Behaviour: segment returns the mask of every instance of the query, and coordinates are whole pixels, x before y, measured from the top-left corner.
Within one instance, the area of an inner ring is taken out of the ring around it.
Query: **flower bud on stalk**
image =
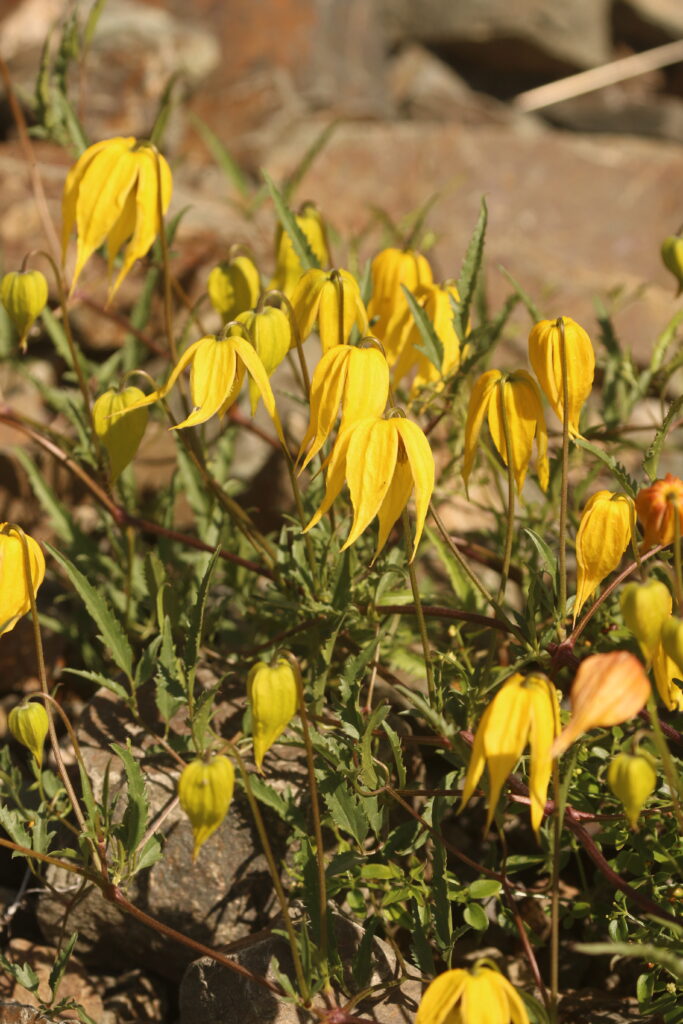
[[[676,665],[681,673],[681,678],[683,678],[683,620],[677,617],[671,616],[664,622],[661,632],[661,640],[662,646],[666,654]]]
[[[664,264],[676,279],[678,285],[677,296],[683,291],[683,238],[679,235],[673,235],[667,237],[662,244],[661,249],[661,256]]]
[[[7,523],[0,523],[0,579],[2,583],[0,590],[0,636],[14,628],[19,619],[31,609],[30,595],[24,556],[24,546],[16,527]],[[29,535],[24,535],[27,547],[31,585],[34,596],[43,580],[45,572],[45,560],[39,544]]]
[[[0,284],[0,298],[19,336],[19,345],[22,352],[26,350],[29,330],[46,305],[48,298],[48,284],[43,274],[37,270],[21,272],[10,272],[4,275]]]
[[[649,757],[642,753],[630,754],[623,752],[615,757],[610,764],[607,773],[607,780],[610,790],[623,803],[627,818],[632,828],[636,828],[639,814],[656,787],[657,775]]]
[[[281,735],[296,713],[298,705],[298,688],[294,672],[289,662],[281,658],[274,667],[264,662],[257,663],[250,671],[247,684],[248,696],[252,714],[252,727],[254,746],[254,760],[260,771],[265,754]]]
[[[211,270],[208,280],[207,289],[211,304],[223,318],[224,324],[236,318],[240,314],[255,307],[259,299],[261,288],[259,271],[251,258],[245,254],[241,254],[222,262]]]
[[[36,761],[38,768],[42,767],[43,749],[49,726],[48,714],[43,704],[35,701],[31,701],[14,707],[10,712],[8,718],[8,725],[10,732],[15,739],[30,750]]]
[[[277,307],[268,305],[259,312],[250,309],[240,313],[235,319],[244,324],[269,378],[285,358],[292,344],[292,332],[289,318],[285,312]],[[249,382],[249,391],[252,415],[254,414],[261,394],[255,381],[252,377]]]
[[[632,498],[603,489],[592,496],[584,508],[576,538],[577,588],[574,610],[574,622],[579,615],[584,604],[606,577],[616,569],[631,539],[635,516]]]
[[[224,756],[218,755],[207,761],[200,758],[188,764],[183,771],[178,782],[178,796],[180,804],[191,822],[194,837],[193,862],[197,858],[200,848],[220,825],[227,814],[232,798],[234,786],[234,769],[230,760]]]
[[[569,317],[560,317],[555,320],[543,320],[536,324],[529,335],[529,359],[540,385],[557,416],[562,422],[564,410],[564,393],[562,348],[564,344],[567,379],[566,383],[568,399],[568,423],[570,436],[578,436],[580,412],[591,391],[594,376],[595,358],[590,337],[584,329]]]
[[[291,299],[294,288],[304,271],[299,257],[294,248],[289,234],[278,225],[276,235],[276,271],[268,285],[268,289],[278,289]],[[330,256],[325,227],[322,217],[314,204],[309,202],[301,207],[295,219],[297,224],[304,234],[313,253],[322,268],[330,265]]]
[[[110,479],[113,484],[136,454],[147,425],[149,413],[146,407],[128,411],[129,407],[145,399],[145,395],[138,387],[128,387],[120,391],[110,389],[99,396],[93,404],[92,415],[94,428],[108,455],[110,467]]]

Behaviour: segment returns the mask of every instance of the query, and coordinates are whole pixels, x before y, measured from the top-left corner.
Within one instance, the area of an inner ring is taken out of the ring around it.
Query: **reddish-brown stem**
[[[499,619],[437,605],[423,605],[422,610],[425,616],[439,618],[458,620],[492,628],[505,632],[509,631],[508,625]],[[381,604],[373,606],[376,611],[388,614],[417,614],[417,610],[414,604],[409,603],[400,605],[387,605]]]

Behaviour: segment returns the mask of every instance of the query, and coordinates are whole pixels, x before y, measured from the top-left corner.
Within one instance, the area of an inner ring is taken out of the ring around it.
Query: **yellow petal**
[[[384,413],[389,395],[390,382],[388,365],[384,354],[377,348],[349,348],[348,367],[342,402],[342,414],[340,430],[344,429],[354,421],[368,417],[380,417]],[[335,346],[334,352],[340,346]]]
[[[479,968],[470,976],[467,984],[464,989],[459,1010],[464,1024],[509,1024],[508,1002],[498,986],[490,976],[499,973],[490,969],[484,968]]]
[[[443,973],[433,980],[422,997],[415,1020],[415,1024],[446,1024],[449,1015],[459,1000],[470,978],[469,973],[463,969],[454,969]]]
[[[617,568],[626,549],[630,543],[635,516],[633,501],[625,495],[620,495],[603,489],[593,495],[586,504],[581,519],[576,540],[577,580],[577,591],[574,610],[574,622],[578,616],[585,602],[608,575]]]
[[[192,363],[190,389],[194,408],[187,418],[172,429],[179,429],[199,425],[218,413],[234,383],[236,371],[236,353],[233,338],[223,339],[208,336],[196,350]]]
[[[0,523],[0,636],[10,631],[21,617],[29,611],[31,606],[27,572],[24,555],[24,547],[16,531],[6,523]],[[27,534],[25,536],[28,554],[28,569],[34,596],[43,580],[45,572],[45,561],[42,550],[36,541]]]
[[[261,312],[249,310],[240,313],[237,317],[237,321],[245,324],[250,339],[269,377],[285,358],[290,348],[291,340],[291,328],[288,316],[280,309],[273,306],[265,306]],[[255,413],[260,394],[257,386],[252,378],[249,388],[252,416]]]
[[[376,515],[383,501],[393,477],[398,451],[398,433],[395,425],[397,420],[378,420],[360,421],[350,440],[346,460],[346,474],[354,515],[352,527],[342,550],[354,543]]]
[[[327,274],[322,270],[315,268],[311,268],[300,277],[292,292],[291,303],[302,341],[306,339],[312,331],[317,318],[321,291],[327,281]]]
[[[122,472],[135,456],[145,431],[148,419],[148,408],[129,409],[146,397],[138,387],[128,387],[119,392],[112,389],[99,396],[92,406],[92,415],[94,428],[106,451],[109,459],[111,481],[115,482]]]
[[[249,674],[247,688],[252,714],[252,730],[254,745],[254,760],[260,770],[265,754],[281,735],[296,713],[298,704],[298,689],[296,679],[290,663],[284,659],[280,659],[276,665],[271,667],[266,662],[260,662],[252,668]]]
[[[316,525],[322,517],[329,509],[343,488],[346,476],[347,453],[350,442],[356,430],[363,429],[366,433],[374,424],[374,419],[353,424],[350,428],[339,434],[328,462],[325,495],[319,508],[303,531],[305,533]]]
[[[502,375],[498,370],[490,370],[480,376],[475,383],[470,396],[467,419],[465,429],[465,439],[464,460],[462,473],[466,486],[473,466],[477,448],[477,444],[484,418],[487,414],[494,389],[497,385],[497,381],[501,379]]]
[[[266,371],[260,358],[252,345],[244,338],[234,335],[231,339],[239,358],[244,364],[248,373],[254,382],[261,396],[263,403],[275,426],[279,437],[284,442],[284,437],[279,417],[276,409],[275,400]]]
[[[544,320],[535,325],[529,336],[529,358],[539,382],[558,418],[563,419],[562,338],[558,320],[563,320],[565,353],[567,371],[568,417],[570,434],[576,436],[579,432],[579,417],[581,409],[592,389],[595,359],[591,341],[585,330],[569,317],[562,317],[557,320]]]
[[[529,788],[531,804],[531,825],[537,834],[542,821],[552,769],[551,749],[554,741],[560,730],[559,707],[555,689],[550,681],[545,676],[535,674],[527,678],[526,685],[532,696],[530,732],[531,762],[529,776]]]
[[[76,222],[77,201],[81,182],[87,170],[94,159],[102,150],[108,148],[120,152],[124,152],[131,149],[135,142],[133,137],[123,138],[119,137],[100,141],[87,148],[67,174],[62,201],[62,262],[64,262],[69,239]]]
[[[668,656],[660,641],[652,659],[652,669],[654,674],[657,690],[667,710],[683,710],[683,691],[675,684],[674,679],[681,678],[681,672],[675,661]]]
[[[391,483],[378,512],[379,528],[377,544],[373,560],[375,560],[384,546],[392,528],[400,516],[408,501],[414,485],[413,476],[410,465],[405,456],[399,456]]]
[[[200,848],[222,823],[228,811],[232,798],[234,787],[234,769],[231,762],[225,756],[215,756],[209,762],[199,758],[185,766],[178,783],[178,795],[180,805],[190,820],[194,835],[193,862],[197,858]]]
[[[415,490],[415,538],[411,560],[415,557],[428,511],[434,486],[435,473],[434,458],[426,436],[417,424],[398,416],[393,420],[404,447],[413,478]]]
[[[532,700],[532,692],[524,685],[525,679],[517,672],[504,685],[493,700],[494,709],[484,733],[484,749],[490,781],[489,805],[486,828],[491,824],[503,785],[519,760],[529,737]]]
[[[300,446],[299,459],[311,444],[311,447],[301,467],[302,471],[320,450],[329,436],[336,420],[347,375],[350,358],[354,350],[347,346],[336,346],[323,355],[315,369],[311,383],[310,404],[310,423]]]

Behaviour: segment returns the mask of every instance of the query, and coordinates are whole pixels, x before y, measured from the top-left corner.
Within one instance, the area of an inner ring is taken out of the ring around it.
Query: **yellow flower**
[[[563,387],[562,358],[563,336],[566,358],[569,432],[574,436],[579,435],[579,418],[581,410],[591,391],[594,374],[595,360],[592,344],[586,331],[569,317],[560,317],[555,320],[543,320],[535,325],[529,336],[529,359],[542,389],[559,419],[563,420]]]
[[[278,225],[276,233],[276,268],[275,273],[268,286],[269,289],[280,289],[289,299],[303,271],[301,262],[293,247],[289,234]],[[314,204],[309,202],[301,207],[295,219],[307,239],[309,244],[321,267],[326,267],[331,263],[324,222]]]
[[[649,487],[640,490],[636,496],[635,505],[638,517],[644,528],[644,535],[642,549],[646,550],[657,544],[667,545],[672,543],[676,534],[676,519],[677,517],[679,534],[683,536],[683,481],[669,473],[664,479],[657,480]]]
[[[355,323],[362,337],[368,332],[367,315],[356,279],[345,269],[328,272],[317,269],[310,269],[301,276],[292,293],[291,302],[303,342],[312,331],[316,320],[324,352],[328,352],[333,346],[346,343]]]
[[[129,412],[130,407],[145,399],[144,393],[138,387],[128,387],[120,391],[110,389],[99,396],[93,405],[92,412],[94,428],[107,453],[109,460],[111,483],[115,482],[134,456],[137,451],[145,431],[148,419],[148,409],[139,407]]]
[[[522,488],[531,457],[533,441],[536,436],[537,456],[536,464],[539,484],[544,491],[548,485],[547,434],[540,395],[531,375],[522,369],[505,375],[496,370],[491,370],[478,377],[471,394],[466,425],[463,475],[466,485],[472,469],[478,446],[478,440],[484,418],[486,415],[492,440],[504,463],[508,466],[508,454],[505,433],[506,421],[510,440],[512,470],[518,491]]]
[[[389,393],[389,370],[385,356],[375,347],[355,347],[347,345],[337,345],[324,354],[317,366],[311,382],[310,409],[310,423],[300,448],[299,459],[311,445],[302,466],[302,470],[320,450],[332,431],[341,403],[342,411],[340,433],[358,419],[381,417],[385,409]]]
[[[267,304],[260,312],[249,310],[240,313],[235,319],[239,322],[245,324],[250,338],[269,378],[285,357],[292,344],[292,335],[289,317],[283,310]],[[260,395],[258,385],[252,376],[249,385],[249,390],[252,416],[254,414]]]
[[[620,605],[625,624],[637,638],[640,648],[648,663],[651,663],[657,689],[662,701],[669,710],[683,709],[683,690],[673,682],[682,675],[677,663],[664,645],[664,630],[671,619],[672,605],[671,593],[663,582],[651,578],[644,583],[630,583],[623,588],[620,599]]]
[[[454,326],[451,298],[459,302],[459,294],[455,285],[438,285],[430,283],[419,286],[414,292],[415,301],[423,308],[443,346],[442,366],[438,368],[416,347],[422,344],[422,336],[411,310],[407,308],[403,317],[395,323],[395,330],[387,330],[385,344],[388,360],[395,363],[394,376],[397,381],[417,366],[417,373],[413,382],[413,391],[417,390],[429,383],[439,382],[459,369],[461,356],[461,343]]]
[[[234,768],[229,759],[223,756],[216,756],[208,761],[200,758],[188,764],[181,773],[178,783],[178,795],[180,805],[190,820],[194,835],[193,862],[197,858],[200,848],[219,826],[227,814],[232,798],[234,787]]]
[[[251,670],[248,677],[248,699],[251,706],[255,764],[261,769],[264,755],[277,740],[296,713],[298,704],[298,693],[297,682],[291,664],[285,659],[280,659],[275,666],[271,666],[264,662],[257,663]]]
[[[683,238],[678,235],[673,235],[666,238],[662,244],[661,249],[661,255],[665,266],[675,277],[678,285],[677,296],[683,291]]]
[[[135,261],[147,253],[160,230],[159,205],[163,216],[168,209],[172,188],[171,172],[166,161],[151,143],[138,142],[134,137],[116,137],[99,142],[87,148],[67,175],[62,202],[63,227],[62,232],[63,262],[71,233],[75,225],[77,233],[77,255],[71,289],[75,287],[83,267],[92,254],[105,242],[110,274],[119,249],[127,242],[122,266],[108,297],[109,302]]]
[[[634,655],[623,651],[591,655],[580,664],[570,690],[571,720],[553,745],[552,756],[557,758],[580,736],[592,728],[618,725],[632,718],[642,710],[650,695],[651,687],[643,666]]]
[[[529,1024],[529,1019],[522,1000],[512,985],[499,971],[478,963],[472,970],[456,969],[447,971],[433,980],[423,995],[415,1020],[415,1024]]]
[[[394,321],[403,317],[408,309],[406,299],[401,286],[403,285],[414,294],[419,286],[431,284],[433,280],[432,271],[428,261],[423,255],[412,249],[403,250],[391,246],[379,252],[374,258],[371,265],[372,296],[368,305],[368,314],[374,334],[384,341],[392,334]]]
[[[236,318],[240,314],[255,307],[259,299],[261,288],[259,271],[251,258],[244,254],[239,254],[213,268],[209,275],[207,289],[212,306],[222,315],[224,324]]]
[[[656,787],[657,776],[650,758],[643,753],[631,754],[622,752],[611,761],[607,773],[607,780],[610,790],[623,803],[627,818],[632,828],[636,828],[640,812]]]
[[[37,270],[21,272],[9,272],[3,276],[0,286],[0,300],[4,306],[19,336],[19,345],[21,350],[25,352],[28,333],[33,323],[46,306],[48,298],[48,284],[43,274]]]
[[[415,538],[412,559],[417,551],[434,485],[434,459],[427,439],[419,427],[401,416],[393,416],[387,419],[369,418],[353,423],[339,435],[329,461],[325,495],[322,504],[303,532],[310,530],[329,509],[347,480],[354,513],[352,527],[342,550],[353,544],[375,517],[379,518],[379,533],[375,556],[381,551],[395,522],[408,502],[411,492],[415,490],[416,512]]]
[[[129,408],[141,408],[165,397],[170,391],[181,373],[187,366],[191,365],[190,389],[194,408],[188,417],[172,429],[178,429],[203,423],[216,414],[221,419],[237,399],[246,371],[250,374],[262,396],[265,407],[280,433],[281,428],[273,394],[266,370],[253,345],[238,332],[247,329],[240,325],[229,325],[223,337],[208,335],[191,345],[181,357],[165,385]]]
[[[0,523],[0,635],[10,631],[21,617],[29,611],[31,606],[30,600],[29,585],[24,557],[24,548],[17,527],[7,523]],[[24,534],[27,547],[31,587],[35,595],[45,575],[45,562],[42,550],[36,541],[28,535]]]
[[[490,826],[503,785],[515,767],[528,742],[531,748],[531,763],[529,777],[532,828],[537,833],[542,822],[552,768],[551,747],[559,731],[559,710],[556,690],[548,678],[539,672],[526,676],[515,672],[504,684],[485,710],[476,733],[460,806],[461,811],[474,792],[486,764],[489,772],[489,792],[486,828]]]
[[[677,617],[671,616],[664,621],[661,632],[661,640],[662,646],[667,656],[674,661],[679,670],[680,677],[683,678],[683,620]]]
[[[577,590],[574,608],[574,622],[578,616],[585,602],[608,575],[616,569],[631,539],[635,522],[634,504],[630,497],[602,489],[591,497],[584,508],[576,538]]]
[[[43,704],[35,701],[31,701],[14,707],[10,712],[8,718],[8,727],[13,737],[19,742],[30,750],[40,768],[42,764],[44,743],[48,732],[49,726],[48,714]]]

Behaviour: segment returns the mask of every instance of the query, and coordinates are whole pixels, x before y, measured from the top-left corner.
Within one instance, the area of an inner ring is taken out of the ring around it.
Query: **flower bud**
[[[281,658],[273,668],[264,662],[257,663],[251,670],[248,677],[248,698],[251,706],[255,762],[260,771],[266,753],[279,737],[296,713],[298,704],[298,692],[297,681],[291,665],[287,660]]]
[[[120,391],[111,389],[99,396],[93,405],[92,413],[95,432],[100,439],[109,457],[111,483],[115,482],[134,456],[145,432],[149,413],[146,407],[126,412],[128,408],[146,397],[138,387],[128,387]]]
[[[555,320],[543,320],[536,324],[529,335],[529,359],[541,387],[559,419],[563,421],[564,390],[562,349],[564,345],[567,381],[569,433],[574,436],[579,435],[579,418],[581,410],[591,391],[594,376],[595,358],[590,337],[584,329],[569,317],[560,317]]]
[[[671,616],[672,604],[671,594],[664,582],[654,579],[650,579],[643,583],[629,583],[621,590],[620,605],[625,624],[637,638],[642,652],[649,661],[653,659],[660,642],[663,624]]]
[[[607,773],[607,780],[610,790],[622,803],[631,827],[635,829],[640,812],[656,787],[657,776],[650,759],[642,753],[633,755],[623,752],[615,757],[610,764]]]
[[[48,715],[43,703],[31,701],[14,707],[10,712],[8,718],[8,727],[13,737],[31,751],[40,769],[42,764],[44,743],[48,732]]]
[[[635,518],[632,498],[603,489],[592,496],[584,508],[576,539],[577,581],[577,591],[574,609],[574,622],[579,615],[584,604],[606,577],[616,569],[631,539]]]
[[[285,358],[292,344],[292,333],[289,318],[284,311],[276,307],[268,305],[259,312],[248,310],[240,313],[235,319],[245,324],[255,348],[269,377]],[[260,392],[254,380],[250,379],[249,388],[252,416],[255,412],[260,396]]]
[[[209,275],[207,288],[210,300],[216,311],[220,313],[225,323],[237,318],[240,314],[255,307],[260,296],[261,286],[258,268],[249,256],[243,254],[235,256],[228,261],[224,261],[212,269]]]
[[[557,758],[583,733],[595,727],[608,727],[620,724],[632,718],[643,709],[652,689],[641,662],[633,655],[622,650],[609,653],[591,655],[580,664],[570,691],[570,700],[572,716],[568,724],[553,745],[552,756]]]
[[[192,825],[194,838],[193,861],[197,858],[200,848],[224,820],[231,802],[234,788],[234,769],[230,760],[224,756],[216,756],[208,761],[200,758],[188,764],[181,774],[178,784],[178,794],[180,805],[187,815]]]
[[[276,268],[274,276],[268,285],[269,289],[279,289],[289,298],[292,294],[295,286],[304,271],[300,260],[292,244],[289,234],[278,225],[276,236]],[[326,267],[331,263],[324,222],[314,203],[304,203],[296,217],[296,222],[306,237],[313,253],[318,260],[321,267]]]
[[[657,544],[667,545],[673,542],[676,535],[676,517],[678,517],[678,527],[679,535],[683,535],[683,481],[669,473],[664,479],[656,480],[654,484],[638,492],[635,501],[635,505],[638,517],[644,528],[642,549],[646,550]]]
[[[43,274],[37,270],[21,272],[10,272],[4,275],[0,284],[0,298],[19,336],[19,344],[22,351],[26,350],[28,332],[36,319],[46,306],[48,298],[48,284]]]
[[[677,617],[671,616],[664,621],[661,632],[661,641],[664,651],[669,658],[674,661],[679,670],[683,673],[683,620]]]
[[[16,528],[12,524],[0,523],[0,579],[3,583],[0,587],[0,636],[11,630],[19,619],[31,609],[29,586],[25,564],[23,543]],[[39,544],[31,537],[25,534],[28,556],[30,579],[34,596],[43,580],[45,572],[45,560]]]
[[[677,235],[667,236],[663,242],[661,248],[661,256],[665,267],[675,276],[678,286],[677,296],[683,291],[683,238]]]

